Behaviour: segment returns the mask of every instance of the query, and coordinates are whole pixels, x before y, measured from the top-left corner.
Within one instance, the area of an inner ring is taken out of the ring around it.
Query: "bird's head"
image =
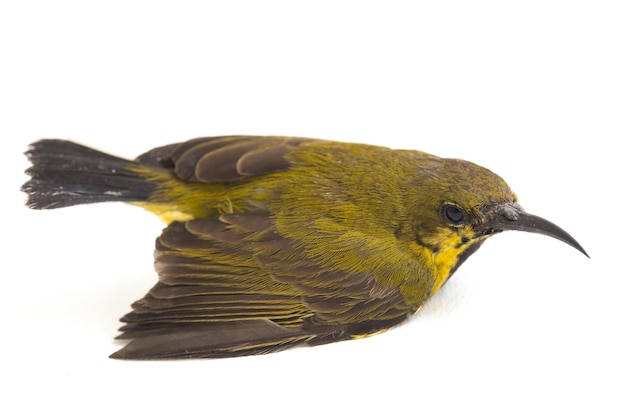
[[[414,186],[416,206],[421,208],[413,217],[414,221],[413,228],[417,242],[423,249],[427,262],[436,275],[435,292],[439,288],[467,257],[474,253],[487,237],[506,230],[516,230],[542,234],[555,238],[571,246],[588,256],[580,244],[568,233],[553,223],[542,218],[525,212],[518,203],[516,196],[502,178],[487,169],[467,161],[431,157],[418,169]]]

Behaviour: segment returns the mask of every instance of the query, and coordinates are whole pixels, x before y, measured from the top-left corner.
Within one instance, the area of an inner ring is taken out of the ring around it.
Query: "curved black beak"
[[[567,244],[576,249],[588,257],[590,257],[583,248],[571,235],[561,228],[553,223],[538,216],[526,213],[518,204],[507,204],[491,207],[487,216],[487,221],[485,225],[495,231],[514,230],[543,234],[559,240]]]

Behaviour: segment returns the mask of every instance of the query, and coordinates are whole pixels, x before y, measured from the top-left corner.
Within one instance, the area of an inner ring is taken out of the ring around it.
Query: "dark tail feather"
[[[155,184],[147,180],[131,169],[141,166],[137,163],[113,156],[66,140],[45,139],[31,144],[25,154],[33,165],[25,172],[32,177],[21,188],[28,196],[27,206],[34,209],[51,209],[80,204],[111,201],[141,202],[147,200],[155,188]]]

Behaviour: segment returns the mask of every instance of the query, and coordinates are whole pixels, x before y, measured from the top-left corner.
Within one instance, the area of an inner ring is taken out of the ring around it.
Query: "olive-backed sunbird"
[[[543,234],[560,240],[588,255],[575,239],[555,224],[525,212],[504,180],[487,169],[463,160],[442,158],[419,151],[389,149],[384,147],[295,137],[227,136],[200,138],[153,149],[131,161],[113,156],[66,140],[46,139],[33,143],[25,153],[33,165],[26,172],[32,178],[21,187],[28,196],[27,205],[35,209],[50,209],[86,203],[122,201],[145,208],[161,217],[167,225],[156,242],[155,265],[159,280],[122,320],[120,339],[130,339],[129,343],[111,356],[119,359],[215,358],[267,353],[299,345],[316,345],[371,335],[396,325],[414,314],[490,236],[509,229]]]

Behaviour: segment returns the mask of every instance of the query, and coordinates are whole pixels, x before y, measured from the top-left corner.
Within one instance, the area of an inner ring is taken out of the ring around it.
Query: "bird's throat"
[[[431,293],[431,296],[438,292],[455,270],[460,261],[462,254],[467,251],[473,246],[479,243],[484,238],[477,238],[470,233],[464,233],[460,233],[451,235],[442,233],[436,240],[437,243],[431,247],[424,246],[420,246],[421,256],[424,260],[427,267],[432,273],[434,280]]]

